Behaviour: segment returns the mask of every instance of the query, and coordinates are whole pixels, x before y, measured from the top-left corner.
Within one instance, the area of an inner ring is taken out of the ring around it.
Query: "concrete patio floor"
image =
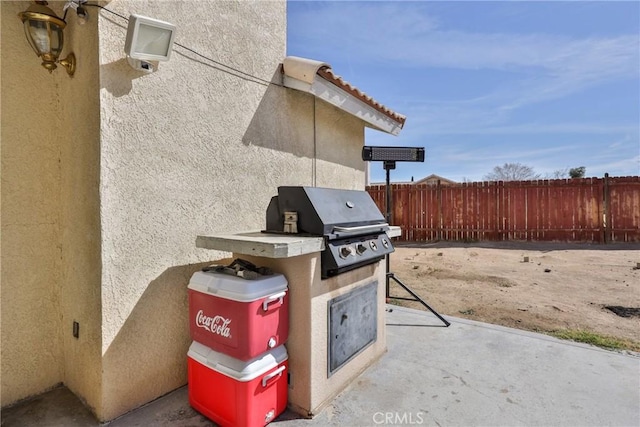
[[[274,427],[412,425],[452,426],[640,426],[640,355],[607,351],[590,346],[560,340],[544,335],[462,319],[448,317],[452,324],[448,329],[430,313],[389,305],[387,316],[388,354],[365,372],[319,414],[313,419],[303,419],[288,410],[273,422]],[[19,426],[100,426],[85,407],[64,387],[2,412],[2,427]],[[188,426],[210,426],[214,425],[189,407],[187,391],[184,387],[109,423],[109,427]]]

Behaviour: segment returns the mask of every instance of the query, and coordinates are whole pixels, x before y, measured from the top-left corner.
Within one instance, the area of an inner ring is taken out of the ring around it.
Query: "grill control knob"
[[[389,247],[389,243],[387,239],[386,238],[382,238],[381,241],[384,247],[387,248]]]
[[[367,248],[364,244],[360,243],[356,245],[356,251],[358,255],[362,255],[367,249]]]
[[[340,256],[345,259],[353,254],[353,248],[349,246],[343,246],[345,247],[340,248]]]
[[[378,247],[375,240],[371,240],[369,244],[371,248],[373,251],[377,251]]]

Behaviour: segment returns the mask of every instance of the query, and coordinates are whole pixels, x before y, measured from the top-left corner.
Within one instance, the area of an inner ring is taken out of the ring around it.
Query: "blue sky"
[[[367,128],[365,145],[423,146],[426,150],[426,163],[400,163],[391,174],[392,181],[406,181],[434,174],[458,181],[479,181],[496,166],[506,163],[520,163],[531,167],[542,176],[549,176],[558,170],[585,165],[587,176],[603,176],[606,171],[612,176],[640,175],[640,1],[572,2],[392,1],[288,1],[287,54],[328,62],[337,74],[391,109],[407,116],[405,127],[397,137]],[[384,171],[380,163],[371,163],[371,181],[384,181]]]

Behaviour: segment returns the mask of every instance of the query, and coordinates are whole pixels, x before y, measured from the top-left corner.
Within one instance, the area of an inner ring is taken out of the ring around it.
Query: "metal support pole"
[[[387,224],[391,225],[391,203],[390,174],[390,170],[395,168],[395,162],[384,161],[384,168],[386,172],[386,220]],[[388,274],[390,270],[390,258],[388,253],[386,256],[386,270],[387,274],[386,279],[386,298],[390,298],[390,283]]]
[[[386,298],[400,299],[420,302],[423,306],[433,313],[436,317],[444,323],[447,328],[451,324],[433,309],[421,298],[406,285],[397,278],[395,277],[394,273],[390,272],[390,255],[386,253]],[[386,220],[389,225],[391,225],[391,199],[390,176],[390,170],[395,169],[396,165],[395,161],[384,161],[384,168],[386,172]],[[409,293],[414,299],[407,298],[393,297],[390,296],[390,279],[392,279]]]

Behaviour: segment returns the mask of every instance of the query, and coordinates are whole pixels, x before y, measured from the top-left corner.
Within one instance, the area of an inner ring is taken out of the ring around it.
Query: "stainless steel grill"
[[[389,227],[381,213],[367,192],[363,191],[297,186],[278,187],[278,195],[272,198],[266,211],[266,231],[272,233],[290,233],[323,237],[325,241],[325,248],[321,255],[321,273],[323,279],[384,259],[385,255],[394,251],[391,241],[387,234]]]

